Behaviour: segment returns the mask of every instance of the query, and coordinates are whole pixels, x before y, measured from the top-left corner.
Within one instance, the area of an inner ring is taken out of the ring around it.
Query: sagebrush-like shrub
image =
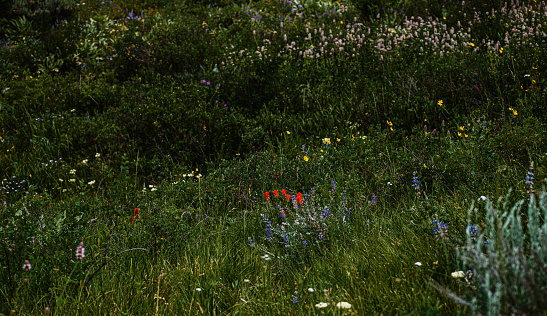
[[[466,245],[460,250],[459,254],[465,265],[472,269],[474,283],[476,287],[471,304],[474,311],[489,315],[507,315],[511,314],[528,315],[539,314],[547,310],[547,303],[545,299],[547,288],[547,225],[545,219],[547,215],[547,193],[544,189],[539,195],[539,202],[535,194],[530,194],[527,215],[520,211],[526,200],[521,199],[511,207],[508,202],[511,191],[506,196],[501,210],[494,207],[491,202],[487,201],[484,227],[480,228],[474,225],[468,227]],[[469,211],[469,218],[479,216],[478,209],[472,207]],[[498,204],[503,201],[500,197]]]

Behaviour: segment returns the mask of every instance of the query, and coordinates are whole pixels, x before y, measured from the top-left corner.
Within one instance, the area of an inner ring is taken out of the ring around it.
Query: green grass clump
[[[276,314],[366,315],[371,314],[543,314],[546,308],[541,296],[545,291],[545,166],[547,156],[545,102],[547,5],[531,1],[507,3],[423,1],[353,1],[349,2],[273,1],[158,1],[92,0],[84,2],[0,2],[0,34],[0,315],[85,314]],[[528,201],[528,213],[519,208]]]

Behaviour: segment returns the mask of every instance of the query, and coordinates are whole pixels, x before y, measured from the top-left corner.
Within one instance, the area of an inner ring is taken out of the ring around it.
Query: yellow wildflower
[[[464,126],[460,126],[460,130],[464,131],[462,130],[464,130]]]
[[[307,156],[304,156],[303,159],[307,162],[309,159]]]
[[[439,100],[438,103],[439,106],[443,106],[443,100]]]
[[[458,131],[458,136],[462,137],[460,136],[463,135],[459,132]]]
[[[391,123],[393,122],[388,121],[387,120],[387,124],[390,126],[394,125]]]
[[[472,47],[474,47],[474,43],[472,43],[468,44]]]
[[[290,135],[290,131],[286,131],[287,134]]]

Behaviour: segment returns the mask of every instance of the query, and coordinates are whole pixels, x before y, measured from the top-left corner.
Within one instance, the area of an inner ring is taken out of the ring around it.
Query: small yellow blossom
[[[306,162],[309,161],[309,158],[306,156],[303,157],[303,158]]]
[[[336,142],[340,142],[340,139],[339,138],[335,139],[338,141]]]
[[[463,135],[467,138],[469,136],[466,134]]]
[[[463,135],[459,132],[458,131],[458,136],[462,137],[460,136]]]
[[[460,126],[460,130],[464,131],[462,130],[464,130],[464,126]]]
[[[354,135],[352,133],[352,141],[356,140],[355,139]]]
[[[468,44],[472,47],[476,46],[473,44],[475,43],[473,43]]]
[[[424,168],[427,168],[426,164],[424,163],[423,167],[424,165]]]
[[[443,100],[439,100],[438,103],[439,106],[443,106]]]
[[[286,131],[287,134],[290,135],[290,131]]]
[[[499,53],[503,53],[503,47],[502,46],[499,50]]]
[[[388,121],[387,120],[387,124],[390,126],[394,125],[391,123],[393,122]]]

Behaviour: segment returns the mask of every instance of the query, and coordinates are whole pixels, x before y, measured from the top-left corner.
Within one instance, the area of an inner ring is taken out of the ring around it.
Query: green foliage
[[[30,199],[23,200],[19,203],[12,203],[3,206],[0,221],[2,225],[0,233],[3,257],[0,284],[5,295],[12,297],[17,293],[21,295],[45,295],[56,283],[58,278],[63,278],[71,288],[85,277],[88,264],[76,261],[74,256],[78,242],[83,241],[90,218],[88,214],[89,206],[83,202],[73,202],[68,205],[51,205],[51,199],[46,196],[36,196]],[[22,268],[26,260],[30,262],[31,268],[27,270]]]
[[[70,9],[47,13],[40,5],[24,12],[0,11],[0,220],[1,267],[0,314],[40,314],[49,311],[59,314],[101,313],[102,309],[128,314],[317,314],[346,313],[334,305],[343,301],[351,303],[350,314],[426,313],[433,314],[520,312],[534,313],[542,307],[523,298],[528,288],[543,282],[541,272],[525,273],[537,260],[532,246],[531,225],[517,230],[511,215],[494,213],[522,236],[522,252],[508,259],[500,271],[482,270],[469,251],[466,263],[477,266],[475,276],[459,280],[457,248],[466,249],[466,209],[472,201],[496,197],[515,187],[510,203],[529,197],[535,188],[525,170],[535,161],[535,178],[544,179],[547,145],[545,138],[545,5],[541,3],[510,3],[475,1],[355,1],[351,3],[307,1],[241,2],[91,0]],[[473,224],[499,245],[515,246],[516,241],[485,227],[497,221],[491,215],[474,218]],[[506,286],[524,270],[525,281],[511,293]],[[75,257],[79,242],[84,242],[86,257],[81,261]],[[502,247],[481,248],[493,256],[501,256]],[[488,285],[495,275],[506,276],[497,287]],[[510,299],[503,307],[488,291]],[[530,225],[544,219],[523,215]],[[293,198],[274,196],[284,188]],[[457,298],[467,295],[473,304]],[[33,268],[22,269],[26,259]]]
[[[501,210],[495,208],[491,201],[487,201],[484,223],[473,233],[469,227],[466,231],[466,243],[460,253],[462,259],[465,265],[473,270],[473,297],[472,302],[474,311],[490,315],[497,315],[505,313],[520,313],[531,314],[544,312],[546,307],[543,294],[546,290],[547,271],[544,270],[547,263],[547,253],[543,246],[547,241],[547,225],[543,219],[547,216],[546,191],[539,192],[539,201],[533,193],[529,197],[527,214],[521,214],[521,207],[527,200],[521,199],[511,207],[509,203],[510,190],[504,201],[501,197],[497,202],[503,206]],[[472,206],[469,210],[469,217],[468,222],[472,225],[479,216],[478,209]]]

